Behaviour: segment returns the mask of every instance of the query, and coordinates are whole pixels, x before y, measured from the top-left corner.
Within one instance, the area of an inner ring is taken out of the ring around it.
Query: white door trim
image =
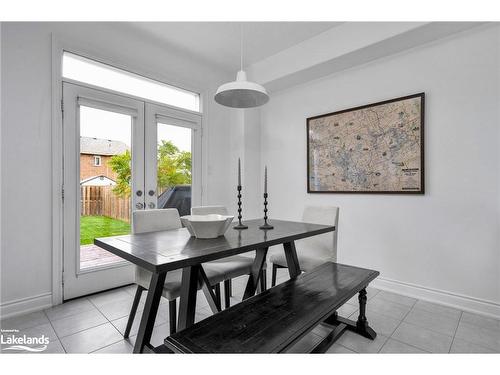
[[[62,284],[63,262],[63,206],[62,198],[63,176],[62,164],[63,160],[62,117],[62,58],[64,50],[125,70],[162,82],[200,93],[200,113],[204,120],[204,127],[208,127],[208,108],[205,104],[205,99],[209,97],[207,91],[196,85],[184,81],[180,82],[173,76],[146,69],[143,66],[124,64],[119,56],[112,56],[109,51],[62,35],[57,33],[51,33],[52,59],[51,114],[52,180],[51,196],[52,206],[52,304],[57,305],[63,303],[63,288]],[[207,167],[206,147],[202,147],[202,174],[206,183]],[[207,189],[204,185],[201,199],[205,199]],[[207,137],[203,137],[203,146],[207,143]]]

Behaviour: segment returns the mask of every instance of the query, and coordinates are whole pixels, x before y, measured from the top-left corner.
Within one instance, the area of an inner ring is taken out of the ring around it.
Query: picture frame
[[[307,160],[307,193],[387,194],[425,194],[424,137],[425,109],[425,92],[396,98],[306,118]]]

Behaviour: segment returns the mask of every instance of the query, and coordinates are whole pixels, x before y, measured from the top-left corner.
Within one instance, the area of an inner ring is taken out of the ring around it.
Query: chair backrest
[[[337,239],[338,229],[339,207],[327,206],[306,206],[303,213],[302,220],[305,222],[316,224],[332,225],[336,228],[334,232],[327,233],[320,235],[306,238],[296,242],[297,250],[299,251],[303,250],[305,255],[311,254],[311,256],[316,255],[322,257],[327,257],[334,261],[337,261]]]
[[[158,231],[178,229],[182,227],[178,210],[174,208],[170,208],[166,209],[138,210],[132,212],[132,233],[142,233]]]
[[[224,206],[220,206],[214,205],[212,206],[202,206],[192,207],[191,210],[191,214],[194,215],[206,215],[211,214],[228,215],[228,211],[226,207]]]
[[[132,233],[137,234],[158,231],[178,229],[182,227],[182,223],[181,223],[178,210],[175,208],[170,208],[166,209],[137,210],[132,212]],[[150,272],[135,265],[135,275],[136,283],[140,284],[140,281],[151,277]]]

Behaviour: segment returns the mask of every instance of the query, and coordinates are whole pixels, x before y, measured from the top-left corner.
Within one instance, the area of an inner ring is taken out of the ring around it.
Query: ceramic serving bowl
[[[182,223],[188,230],[191,236],[201,239],[215,238],[224,235],[224,234],[231,224],[234,216],[230,216],[214,214],[210,214],[206,215],[187,215],[180,218]]]

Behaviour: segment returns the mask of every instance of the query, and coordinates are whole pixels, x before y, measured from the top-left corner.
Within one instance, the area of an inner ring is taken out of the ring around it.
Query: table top
[[[258,219],[243,222],[249,227],[244,230],[235,230],[231,226],[223,236],[213,239],[197,239],[191,236],[185,227],[180,229],[100,238],[95,238],[94,244],[139,266],[154,272],[164,272],[195,265],[214,260],[288,242],[312,236],[334,231],[335,226],[278,220],[271,220],[270,222],[275,228],[271,230],[259,230],[262,220]]]

